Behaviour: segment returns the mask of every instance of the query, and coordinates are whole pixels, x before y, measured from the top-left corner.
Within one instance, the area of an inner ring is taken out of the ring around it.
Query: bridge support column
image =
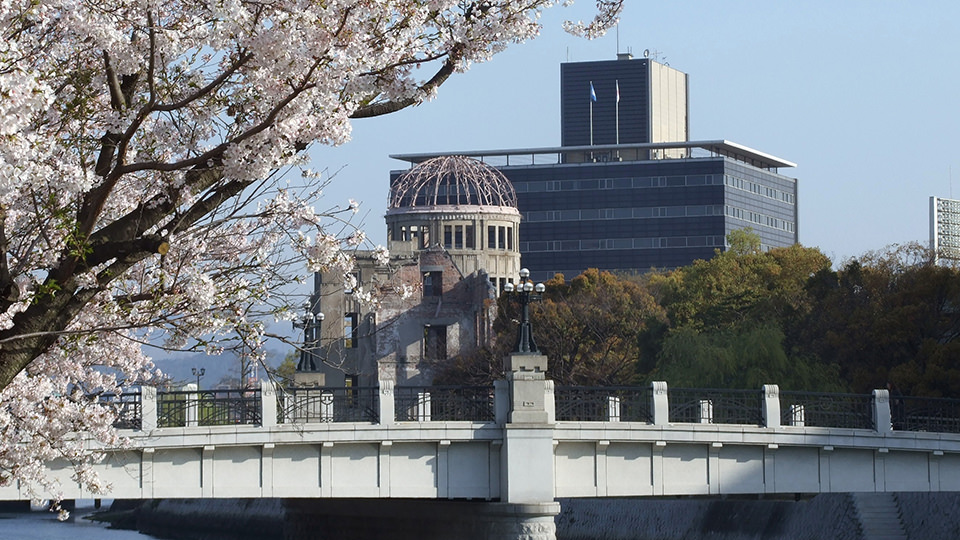
[[[491,503],[482,513],[480,518],[484,525],[483,538],[491,540],[556,540],[556,534],[555,517],[560,513],[560,504],[556,502],[547,503],[513,504]]]
[[[545,379],[547,360],[545,356],[533,353],[512,353],[505,362],[510,398],[509,423],[504,425],[504,441],[502,449],[502,461],[501,502],[523,504],[552,503],[555,496],[554,489],[553,419],[550,412],[554,410],[554,405],[546,402],[555,396],[547,390],[551,382]]]

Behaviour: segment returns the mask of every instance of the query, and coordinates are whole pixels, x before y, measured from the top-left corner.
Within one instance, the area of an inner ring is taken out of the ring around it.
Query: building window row
[[[686,206],[615,208],[532,211],[524,214],[524,218],[527,222],[578,221],[603,220],[636,219],[674,217],[724,216],[724,205],[693,205]]]
[[[732,188],[745,191],[768,198],[787,203],[792,205],[797,203],[795,194],[769,187],[762,184],[738,177],[730,175],[724,175],[724,184]]]
[[[724,239],[723,235],[709,235],[707,236],[688,236],[598,239],[547,241],[520,242],[520,253],[573,251],[648,249],[698,247],[724,247]]]
[[[688,175],[666,176],[609,178],[582,180],[560,180],[515,182],[514,186],[516,193],[591,190],[650,188],[701,186],[710,185],[723,185],[724,181],[723,175],[716,174]]]
[[[444,247],[448,249],[475,249],[476,245],[475,236],[475,226],[468,224],[466,225],[444,225]]]
[[[795,232],[795,223],[790,221],[732,206],[726,206],[725,214],[729,217],[765,227],[786,231],[791,233]]]
[[[499,226],[489,225],[487,228],[487,249],[513,250],[514,241],[513,234],[513,227],[505,226]]]
[[[442,232],[442,246],[448,249],[476,249],[478,245],[478,240],[476,228],[473,224],[456,224],[452,225],[444,225]],[[430,247],[430,234],[428,225],[412,225],[408,226],[396,226],[390,232],[392,241],[413,241],[421,250]],[[489,249],[514,250],[514,228],[510,226],[503,226],[489,225],[487,229],[486,245]],[[484,240],[480,239],[480,244]]]

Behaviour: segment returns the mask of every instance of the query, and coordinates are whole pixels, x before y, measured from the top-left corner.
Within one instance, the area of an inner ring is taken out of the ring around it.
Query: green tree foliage
[[[592,269],[568,282],[560,275],[549,281],[542,302],[532,304],[534,336],[541,351],[549,357],[549,376],[560,384],[595,385],[627,384],[664,380],[674,387],[756,388],[772,382],[787,390],[868,392],[892,382],[907,395],[960,397],[960,273],[957,268],[935,266],[926,247],[914,243],[866,254],[834,271],[831,261],[817,249],[795,246],[762,251],[757,236],[745,230],[730,234],[728,249],[711,258],[672,271],[623,278]],[[440,382],[482,384],[502,376],[502,360],[515,344],[519,315],[516,300],[506,295],[500,301],[497,347],[451,361],[440,375]]]
[[[787,329],[813,308],[806,290],[809,278],[830,267],[830,260],[818,250],[799,246],[762,251],[758,236],[749,231],[733,231],[728,237],[729,248],[708,260],[698,260],[692,265],[649,277],[650,285],[669,315],[671,326],[656,336],[648,336],[645,347],[659,351],[656,364],[646,375],[647,379],[667,380],[670,384],[683,386],[756,388],[765,383],[775,383],[787,388],[808,389],[837,389],[836,379],[829,376],[833,370],[795,348]]]
[[[809,291],[818,308],[810,311],[798,327],[800,338],[810,352],[840,367],[842,376],[856,392],[865,392],[892,382],[909,395],[960,396],[960,273],[954,268],[933,265],[927,249],[914,243],[866,255],[861,260],[848,262],[840,271],[823,271],[811,280]]]
[[[548,376],[559,385],[621,385],[636,382],[636,368],[641,362],[641,336],[653,325],[666,324],[665,312],[643,285],[594,269],[589,269],[569,282],[560,274],[547,282],[542,301],[531,303],[534,339],[541,353],[549,358]],[[436,371],[434,382],[438,384],[484,384],[501,377],[503,360],[516,343],[520,307],[513,294],[504,294],[499,300],[499,313],[495,325],[497,336],[495,348],[482,350],[450,360]]]
[[[708,260],[700,260],[671,272],[651,277],[651,287],[659,292],[660,300],[675,327],[690,326],[700,329],[720,329],[772,320],[783,321],[808,308],[805,289],[808,279],[819,271],[830,268],[830,260],[817,249],[797,245],[786,248],[778,248],[765,252],[761,251],[759,236],[748,231],[733,231],[728,237],[729,248]]]
[[[785,348],[783,331],[776,324],[761,324],[745,328],[717,330],[702,332],[690,327],[681,327],[671,332],[664,341],[657,366],[647,379],[668,381],[672,386],[703,388],[759,388],[765,384],[777,384],[783,389],[804,390],[839,391],[844,389],[838,378],[836,367],[822,365],[812,359],[789,354]]]
[[[626,384],[636,380],[636,365],[641,358],[640,338],[652,324],[663,323],[666,319],[665,313],[650,293],[641,285],[595,269],[589,269],[567,283],[561,274],[547,282],[542,304],[535,311],[534,335],[540,350],[550,358],[548,373],[559,384],[602,385]]]
[[[300,355],[299,351],[294,350],[287,353],[283,360],[271,374],[273,376],[280,380],[284,384],[288,384],[292,382],[295,374]]]

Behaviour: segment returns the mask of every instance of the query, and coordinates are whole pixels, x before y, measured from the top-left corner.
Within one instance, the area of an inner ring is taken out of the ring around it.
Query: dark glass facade
[[[500,168],[514,185],[523,219],[520,230],[521,264],[533,271],[535,279],[544,280],[560,272],[570,279],[588,268],[628,272],[644,272],[654,268],[667,269],[690,264],[697,259],[708,259],[724,248],[726,235],[733,230],[748,228],[759,234],[764,248],[789,246],[797,242],[796,181],[769,170],[756,168],[725,157],[718,157],[628,162],[602,162]]]

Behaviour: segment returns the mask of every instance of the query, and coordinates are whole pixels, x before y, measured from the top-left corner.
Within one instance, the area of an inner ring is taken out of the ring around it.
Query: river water
[[[78,501],[78,506],[73,513],[74,520],[59,522],[56,514],[44,511],[25,513],[0,513],[0,540],[147,540],[155,538],[133,531],[108,529],[106,524],[90,521],[82,517],[94,511],[92,501]]]

